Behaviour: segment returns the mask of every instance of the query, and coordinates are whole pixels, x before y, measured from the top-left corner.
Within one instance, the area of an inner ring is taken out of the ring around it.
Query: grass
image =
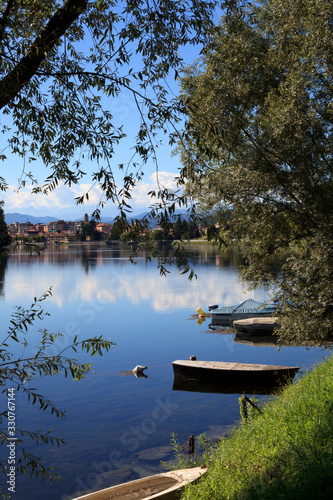
[[[209,464],[207,472],[197,485],[187,486],[181,500],[246,499],[317,499],[333,498],[333,358],[330,357],[294,384],[289,386],[274,399],[264,406],[264,410],[261,414],[257,413],[249,422],[241,424],[230,437],[223,439],[215,450],[214,455]]]

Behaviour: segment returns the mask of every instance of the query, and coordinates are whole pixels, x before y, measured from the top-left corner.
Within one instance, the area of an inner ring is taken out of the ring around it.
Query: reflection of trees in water
[[[219,249],[218,246],[206,243],[197,244],[193,243],[188,244],[186,242],[182,244],[184,251],[177,256],[175,250],[176,246],[172,243],[166,242],[159,242],[158,247],[158,252],[160,257],[167,260],[171,259],[174,264],[179,268],[183,266],[185,262],[194,267],[197,265],[202,265],[214,267],[227,267],[238,268],[246,263],[240,252],[237,248],[223,248]],[[136,251],[135,247],[132,245],[133,257],[147,257],[148,253],[143,250]],[[125,245],[123,248],[125,253],[129,246]]]
[[[0,252],[0,296],[2,296],[4,295],[4,291],[5,275],[7,267],[7,258],[6,254],[1,254]]]
[[[189,245],[187,248],[191,255],[189,260],[192,266],[196,263],[201,264],[205,264],[205,266],[229,268],[234,268],[238,269],[247,265],[247,261],[246,261],[238,247],[222,248],[219,249],[217,245],[202,244],[195,246]],[[288,250],[280,251],[278,255],[272,256],[269,264],[270,266],[270,271],[273,275],[281,271],[281,266],[286,259],[286,258],[290,256],[292,249]]]
[[[84,269],[87,274],[90,269],[103,265],[108,265],[108,261],[112,259],[114,265],[122,266],[126,260],[131,257],[134,259],[143,259],[149,256],[148,252],[140,248],[136,245],[125,245],[122,243],[110,245],[89,243],[74,245],[48,245],[46,248],[42,249],[40,254],[32,253],[23,247],[12,252],[10,256],[11,262],[15,261],[20,264],[25,263],[41,262],[64,266],[76,264],[80,264]],[[187,260],[190,266],[203,265],[207,267],[234,268],[238,269],[242,266],[247,265],[238,248],[224,248],[218,249],[217,245],[201,244],[189,244],[185,243],[184,247],[186,254]],[[157,247],[161,258],[172,260],[176,267],[181,268],[182,262],[180,258],[172,259],[175,255],[175,247],[171,244],[162,244]],[[281,260],[285,259],[287,254],[281,254],[279,258],[276,257],[272,258],[271,266],[272,272],[280,270]],[[0,272],[5,273],[5,267]]]

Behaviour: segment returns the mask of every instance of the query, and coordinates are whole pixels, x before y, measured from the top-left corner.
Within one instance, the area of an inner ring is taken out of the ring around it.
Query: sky
[[[4,208],[6,213],[11,213],[15,212],[33,215],[51,216],[67,220],[71,220],[81,217],[85,213],[91,214],[95,210],[102,195],[102,191],[98,186],[92,187],[89,173],[97,167],[86,159],[83,168],[88,174],[79,185],[69,187],[61,184],[52,192],[47,195],[42,193],[36,194],[31,193],[32,185],[28,179],[25,187],[18,190],[19,180],[24,172],[31,172],[36,179],[42,184],[50,173],[39,159],[30,163],[24,162],[23,158],[16,155],[9,155],[7,151],[3,152],[8,155],[6,160],[0,164],[0,176],[4,177],[9,186],[8,190],[0,193],[0,199],[4,200],[5,204]],[[132,148],[135,143],[134,138],[138,117],[134,120],[136,113],[135,103],[130,95],[122,95],[112,105],[113,115],[124,124],[128,136],[118,148],[114,160],[114,164],[128,161],[133,153]],[[167,137],[163,137],[163,144],[158,149],[158,181],[165,187],[176,190],[176,183],[175,178],[178,174],[181,167],[180,158],[172,155],[172,149],[168,144]],[[150,205],[157,201],[147,196],[148,191],[157,190],[157,175],[155,162],[151,161],[144,168],[144,177],[134,190],[131,205],[133,209],[133,214],[145,212]],[[117,213],[117,208],[109,203],[102,211],[102,217],[114,217]],[[76,205],[75,198],[84,194],[89,190],[89,200],[83,205]],[[121,184],[123,174],[116,167],[115,171],[117,183]]]
[[[2,136],[0,144],[0,149],[8,156],[6,161],[0,163],[0,176],[4,177],[10,188],[5,192],[1,192],[0,197],[5,203],[4,209],[7,214],[15,212],[23,214],[49,216],[67,220],[73,220],[81,217],[85,213],[91,214],[96,208],[101,198],[102,193],[98,185],[92,188],[89,176],[82,180],[80,185],[69,187],[61,184],[52,192],[47,195],[43,194],[31,194],[31,185],[29,181],[24,188],[17,189],[23,171],[27,172],[31,171],[42,185],[49,173],[40,160],[25,164],[23,158],[7,154],[5,142],[6,138]],[[129,92],[125,92],[115,100],[112,101],[112,114],[119,122],[124,124],[127,137],[118,148],[114,160],[115,166],[119,163],[126,163],[132,155],[132,148],[134,144],[134,126],[136,131],[139,119],[133,97]],[[176,183],[175,178],[179,173],[181,166],[180,157],[172,155],[172,149],[168,144],[168,138],[163,137],[163,146],[158,147],[158,180],[165,188],[176,189]],[[156,200],[147,196],[148,191],[157,189],[156,165],[151,160],[144,168],[145,175],[143,179],[134,190],[132,199],[130,203],[133,210],[133,215],[145,212]],[[188,47],[183,49],[182,55],[185,62],[190,64],[199,56],[200,47]],[[117,213],[117,208],[109,203],[102,211],[102,217],[114,217]],[[89,201],[83,205],[76,205],[75,198],[89,190]],[[178,94],[178,85],[171,76],[168,82],[174,94]],[[88,172],[94,170],[93,166],[86,162],[83,166]],[[121,183],[121,174],[116,173],[116,181]],[[0,115],[0,123],[7,119]],[[217,13],[215,20],[220,17]]]

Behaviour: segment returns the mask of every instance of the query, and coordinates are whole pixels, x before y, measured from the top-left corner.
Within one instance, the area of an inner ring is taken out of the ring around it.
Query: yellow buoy
[[[197,310],[197,311],[199,315],[199,317],[206,317],[206,313],[199,307]]]

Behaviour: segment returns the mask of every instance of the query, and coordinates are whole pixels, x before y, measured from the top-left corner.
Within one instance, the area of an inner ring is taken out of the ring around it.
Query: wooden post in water
[[[244,394],[243,395],[241,399],[241,413],[246,423],[248,420],[248,412],[247,403],[251,405],[254,408],[260,413],[262,413],[262,412],[261,408],[260,408]]]
[[[246,398],[247,398],[245,394],[244,393],[241,399],[241,415],[242,415],[245,422],[249,421],[248,420],[248,414]]]
[[[188,442],[189,455],[190,455],[194,454],[195,450],[195,439],[193,434],[189,437]]]

